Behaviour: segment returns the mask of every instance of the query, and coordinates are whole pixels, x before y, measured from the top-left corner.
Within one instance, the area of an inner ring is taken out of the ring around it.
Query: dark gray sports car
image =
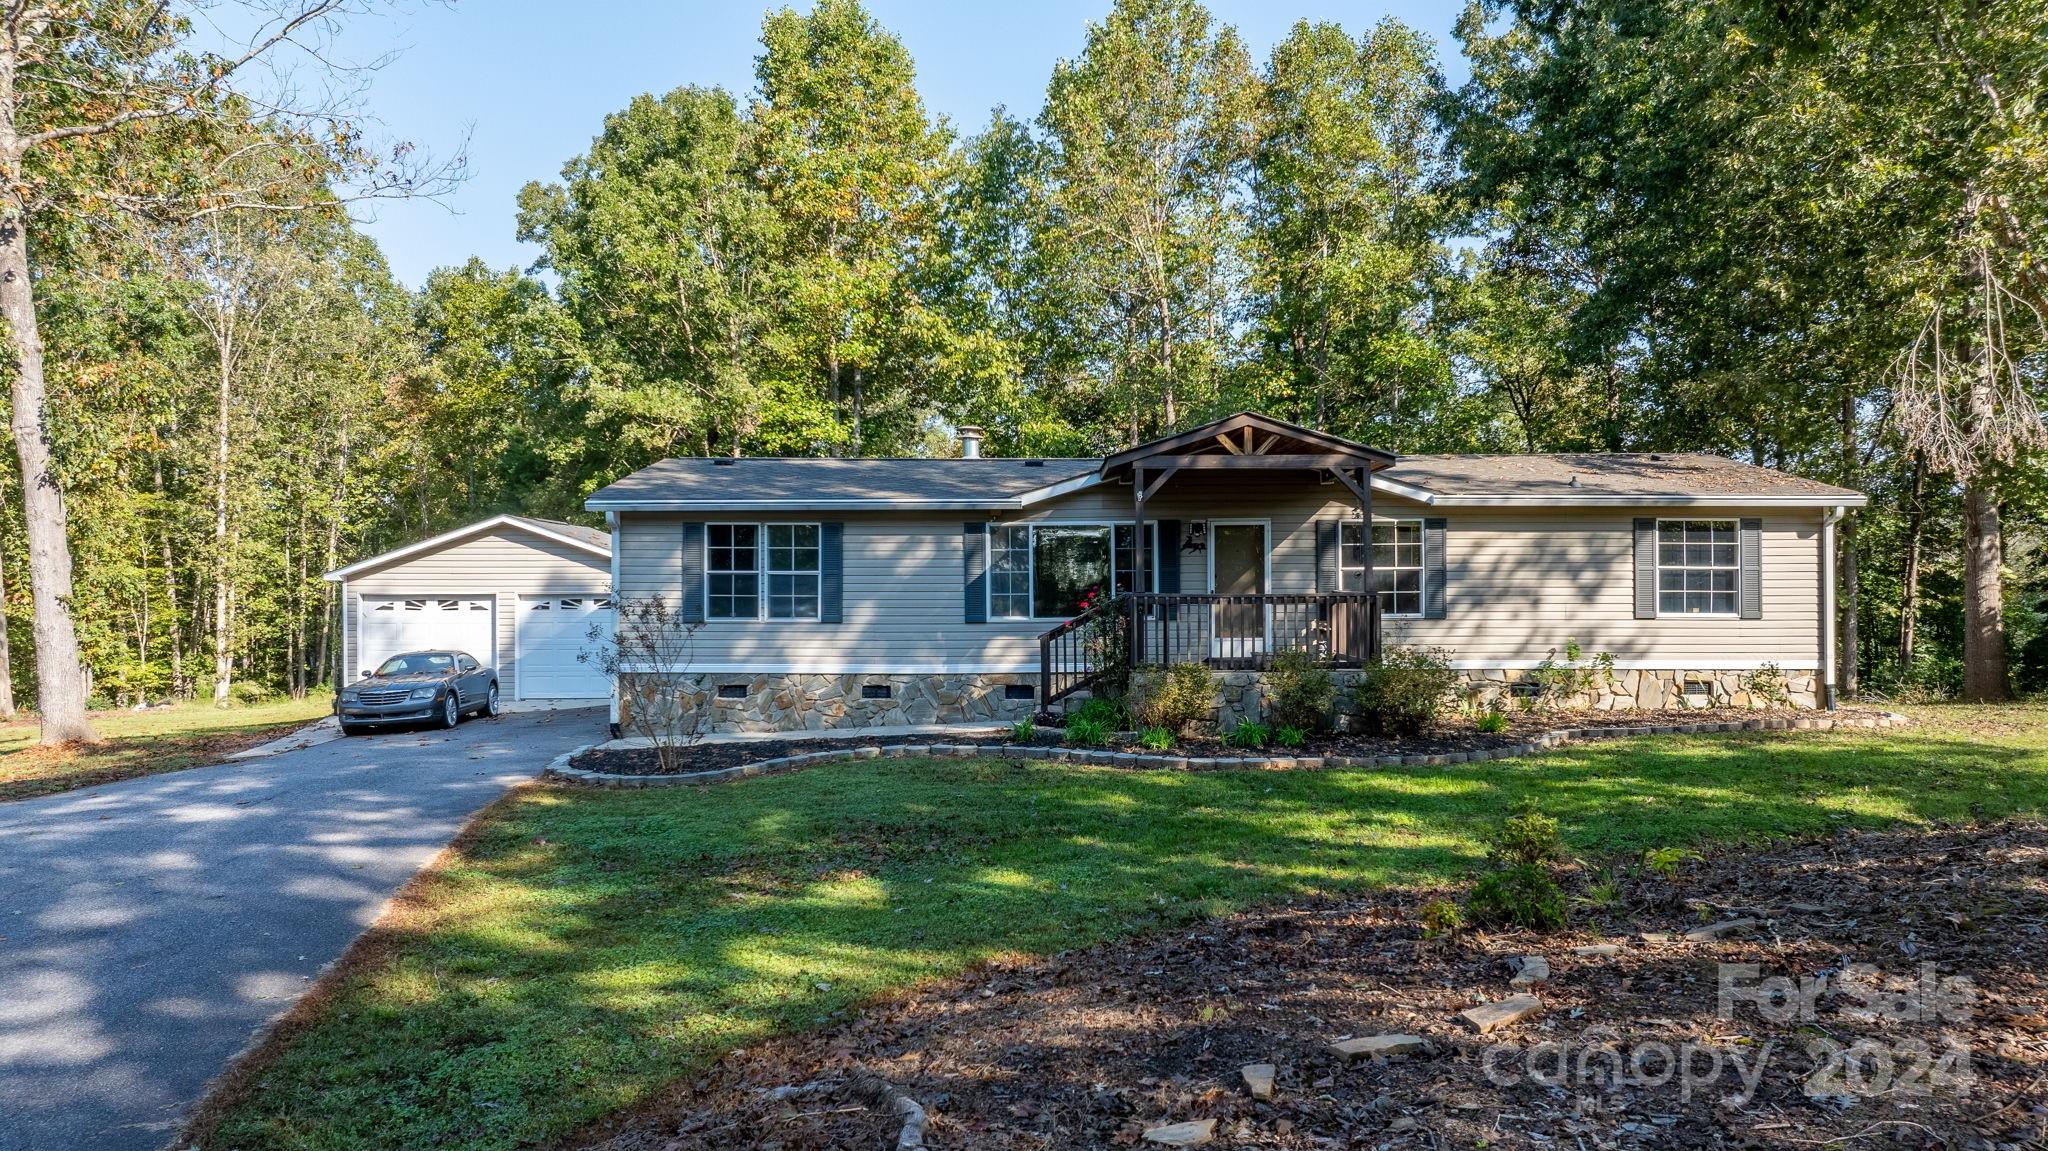
[[[341,730],[346,735],[375,726],[427,721],[452,729],[464,714],[499,715],[499,688],[495,671],[462,651],[441,650],[412,652],[394,656],[355,683],[344,687],[338,695],[337,712]]]

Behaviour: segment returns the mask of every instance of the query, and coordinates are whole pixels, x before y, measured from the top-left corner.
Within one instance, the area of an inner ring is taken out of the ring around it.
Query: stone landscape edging
[[[1846,716],[1810,715],[1709,723],[1555,729],[1521,743],[1477,751],[1397,755],[1272,755],[1221,757],[1187,757],[1048,745],[988,745],[911,742],[862,745],[767,759],[718,769],[667,775],[640,775],[600,772],[571,766],[570,760],[592,749],[590,744],[559,755],[541,772],[544,778],[573,785],[613,789],[711,785],[826,763],[879,758],[993,758],[1091,763],[1153,770],[1222,769],[1300,769],[1435,766],[1515,759],[1579,742],[1650,735],[1703,734],[1791,730],[1889,729],[1912,724],[1908,716],[1888,711],[1873,715]]]

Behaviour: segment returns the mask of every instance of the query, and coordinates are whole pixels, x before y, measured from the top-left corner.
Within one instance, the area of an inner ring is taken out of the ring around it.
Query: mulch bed
[[[748,1047],[632,1115],[584,1132],[575,1146],[619,1150],[892,1148],[902,1120],[885,1102],[892,1087],[928,1109],[931,1148],[1151,1148],[1143,1132],[1169,1122],[1217,1120],[1212,1146],[1238,1148],[1943,1148],[1992,1151],[2044,1146],[2048,1130],[2048,823],[2013,822],[1981,828],[1858,833],[1685,862],[1671,878],[1635,869],[1609,904],[1579,910],[1572,935],[1470,935],[1448,944],[1421,938],[1418,891],[1271,910],[1026,964],[994,965],[879,1005],[830,1029]],[[1818,980],[1811,1016],[1768,1019],[1750,1002],[1717,1012],[1717,963],[1755,963],[1762,978]],[[1509,957],[1547,956],[1542,1014],[1482,1037],[1455,1022],[1458,1011],[1509,995]],[[1401,1032],[1428,1039],[1430,1054],[1346,1065],[1326,1049],[1332,1040]],[[1644,941],[1642,933],[1678,933],[1733,916],[1754,917],[1755,928],[1716,941]],[[1695,1044],[1693,1081],[1658,1081],[1658,1050],[1675,1053]],[[1875,1013],[1854,964],[1873,964],[1900,994]],[[1259,1062],[1277,1066],[1274,1098],[1252,1099],[1238,1069]],[[1644,1052],[1640,1081],[1617,1080],[1601,1051]],[[1967,1052],[1968,1082],[1923,1073],[1956,1051]],[[1571,945],[1623,941],[1615,957],[1575,957]],[[1562,1045],[1568,1072],[1557,1082],[1553,1047],[1528,1056],[1542,1043]],[[1734,1058],[1757,1085],[1745,1092]]]
[[[1790,711],[1766,712],[1746,709],[1700,708],[1662,711],[1637,710],[1624,713],[1589,711],[1510,712],[1506,730],[1495,733],[1478,732],[1470,716],[1445,718],[1432,733],[1410,738],[1331,733],[1316,736],[1300,748],[1267,748],[1269,754],[1304,757],[1410,755],[1425,756],[1500,749],[1520,745],[1548,732],[1569,729],[1623,730],[1667,726],[1734,722],[1802,714]],[[848,748],[871,742],[894,744],[940,743],[996,747],[1016,744],[1007,733],[974,737],[949,733],[865,741],[857,737],[776,739],[696,744],[685,751],[672,772],[664,772],[653,749],[593,749],[570,761],[575,768],[624,775],[657,775],[717,770],[768,760]],[[1125,734],[1103,746],[1110,750],[1183,758],[1210,758],[1260,754],[1227,744],[1218,737],[1187,737],[1165,751],[1143,748]],[[1888,715],[1881,710],[1844,708],[1832,714],[1842,719]],[[1037,744],[1059,743],[1059,729],[1041,726]]]

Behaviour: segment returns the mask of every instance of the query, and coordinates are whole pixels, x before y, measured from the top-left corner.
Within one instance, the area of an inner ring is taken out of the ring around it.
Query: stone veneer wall
[[[1009,723],[1037,713],[1037,674],[937,674],[933,675],[689,673],[681,677],[681,687],[661,694],[663,702],[699,710],[707,716],[705,731],[803,731],[943,723]],[[642,684],[653,677],[629,674],[622,698],[622,721],[645,693]],[[1034,689],[1030,698],[1005,699],[1005,687],[1020,684]],[[889,698],[864,698],[863,687],[886,684]],[[721,698],[719,687],[742,684],[744,695]]]
[[[706,731],[802,731],[942,723],[1007,723],[1031,717],[1038,711],[1036,674],[945,674],[923,675],[829,674],[752,675],[693,673],[683,676],[681,688],[663,697],[707,714]],[[1743,708],[1764,705],[1749,690],[1745,671],[1624,670],[1565,706],[1585,710],[1674,709],[1690,706]],[[1226,729],[1264,714],[1264,676],[1254,671],[1216,672],[1218,688],[1217,725]],[[1480,707],[1515,707],[1514,684],[1529,679],[1525,670],[1465,670],[1468,699]],[[1816,708],[1814,672],[1785,672],[1792,706]],[[1334,671],[1341,714],[1360,672]],[[640,676],[628,676],[623,708],[635,706]],[[889,685],[889,699],[864,699],[861,690],[868,685]],[[1033,687],[1032,698],[1006,699],[1004,689],[1012,684]],[[1706,685],[1705,699],[1695,702],[1684,690],[1689,681]],[[743,684],[744,696],[720,698],[719,687]],[[1062,700],[1062,706],[1077,704],[1084,695]]]

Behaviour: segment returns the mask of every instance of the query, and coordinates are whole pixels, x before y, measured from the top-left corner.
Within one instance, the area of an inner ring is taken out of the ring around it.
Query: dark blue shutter
[[[1181,551],[1183,532],[1181,520],[1163,519],[1157,522],[1157,591],[1166,594],[1177,594],[1182,590],[1181,579]]]
[[[681,554],[680,558],[681,588],[680,616],[685,623],[702,623],[705,619],[704,567],[705,557],[705,525],[700,522],[686,522],[681,525]]]
[[[1634,547],[1634,617],[1638,619],[1656,619],[1658,606],[1657,569],[1657,520],[1652,517],[1641,517],[1633,521]]]
[[[1318,592],[1332,592],[1341,591],[1339,521],[1325,519],[1316,521],[1316,588]]]
[[[1443,518],[1425,518],[1423,522],[1424,552],[1423,595],[1423,617],[1430,619],[1446,618],[1446,553],[1447,521]]]
[[[1757,518],[1746,518],[1739,521],[1738,534],[1740,571],[1739,578],[1739,616],[1743,619],[1761,619],[1760,557],[1762,520]]]
[[[963,616],[965,623],[980,624],[988,622],[987,579],[987,526],[981,522],[964,522],[963,527],[964,585]]]
[[[836,624],[843,622],[843,522],[827,522],[820,524],[820,622]]]

